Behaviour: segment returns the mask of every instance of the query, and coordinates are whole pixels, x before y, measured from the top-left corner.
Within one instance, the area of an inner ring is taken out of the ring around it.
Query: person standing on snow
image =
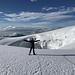
[[[30,43],[30,49],[29,54],[30,56],[32,49],[33,51],[33,55],[37,55],[35,53],[34,47],[35,48],[34,44],[35,46],[35,42],[41,41],[39,40],[34,40],[34,38],[30,38],[32,39],[28,41],[29,40],[23,40]]]

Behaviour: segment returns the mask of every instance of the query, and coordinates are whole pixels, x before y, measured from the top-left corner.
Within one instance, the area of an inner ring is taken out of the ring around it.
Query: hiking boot
[[[37,54],[32,54],[35,55]]]
[[[29,55],[30,55],[30,54],[29,53]]]

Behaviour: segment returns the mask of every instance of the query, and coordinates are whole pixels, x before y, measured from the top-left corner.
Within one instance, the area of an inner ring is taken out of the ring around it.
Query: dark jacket
[[[32,40],[34,39],[31,40],[27,41],[29,40],[25,40],[23,41],[30,42],[31,47],[35,48],[34,47],[34,43],[39,41],[41,40]]]

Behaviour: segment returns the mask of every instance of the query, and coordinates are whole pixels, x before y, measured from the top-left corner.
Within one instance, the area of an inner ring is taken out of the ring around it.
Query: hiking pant
[[[29,53],[30,55],[32,50],[33,50],[33,54],[35,54],[35,52],[34,47],[31,47]]]

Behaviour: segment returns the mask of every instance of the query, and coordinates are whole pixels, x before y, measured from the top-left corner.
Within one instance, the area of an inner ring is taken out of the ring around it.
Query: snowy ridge
[[[30,56],[28,55],[29,49],[25,48],[16,47],[6,46],[1,46],[0,44],[0,75],[75,75],[75,50],[53,50],[43,49],[45,50],[38,49],[34,50],[36,51],[36,55],[30,55]]]
[[[19,37],[9,38],[7,38],[0,40],[0,44],[3,45],[13,45],[14,42],[16,45],[16,42],[21,41],[18,43],[22,46],[23,44],[24,46],[23,39],[27,39],[33,37],[34,37],[38,40],[40,40],[40,42],[38,42],[38,45],[43,49],[57,49],[62,48],[68,45],[70,45],[70,44],[75,42],[75,26],[71,26],[67,27],[55,30],[41,33],[31,35]]]
[[[42,48],[45,47],[49,49],[51,48],[52,49],[57,49],[65,46],[74,42],[75,42],[75,26],[70,26],[72,27],[68,27],[60,29],[47,32],[38,34],[36,34],[36,38],[40,39],[42,41],[41,44]]]

